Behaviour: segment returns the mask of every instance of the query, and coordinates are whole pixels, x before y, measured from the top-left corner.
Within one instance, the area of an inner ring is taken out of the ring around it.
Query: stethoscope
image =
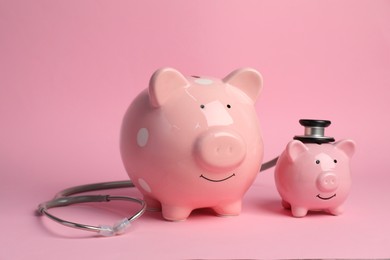
[[[45,216],[58,223],[68,227],[95,232],[102,236],[114,236],[124,233],[127,228],[146,211],[146,204],[144,200],[137,198],[126,196],[100,195],[83,195],[73,196],[80,193],[93,191],[124,188],[133,188],[135,186],[131,180],[125,180],[123,181],[119,181],[96,183],[71,187],[63,190],[57,193],[52,200],[39,204],[38,209],[38,213]],[[80,203],[99,202],[109,202],[114,200],[120,200],[139,204],[140,208],[136,213],[126,218],[120,220],[113,225],[103,225],[95,226],[68,221],[55,216],[49,212],[49,208],[62,207]],[[294,139],[309,143],[327,143],[335,141],[333,137],[324,136],[324,128],[328,127],[331,123],[329,120],[315,120],[303,119],[299,121],[301,125],[305,127],[304,135],[294,136]],[[267,162],[262,164],[260,172],[264,171],[275,166],[279,157],[277,157]]]

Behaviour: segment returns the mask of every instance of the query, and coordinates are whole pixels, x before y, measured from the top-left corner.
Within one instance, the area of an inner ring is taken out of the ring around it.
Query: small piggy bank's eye
[[[335,158],[334,161],[334,163],[337,163],[338,162]]]
[[[227,108],[230,109],[231,107],[231,105],[229,104],[227,104]]]
[[[202,109],[206,108],[205,107],[205,105],[201,104],[200,107]]]
[[[316,164],[320,164],[320,160],[316,160],[316,162],[315,160]]]

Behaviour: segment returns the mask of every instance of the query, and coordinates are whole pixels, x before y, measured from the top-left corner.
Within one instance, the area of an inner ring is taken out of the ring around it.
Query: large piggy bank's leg
[[[337,207],[328,209],[329,213],[333,215],[339,215],[343,213],[344,211],[344,210],[343,206],[339,206]]]
[[[242,201],[240,200],[237,201],[218,206],[213,208],[213,209],[218,215],[225,216],[235,216],[240,214],[241,212]]]
[[[291,209],[291,207],[290,203],[284,200],[283,199],[281,203],[283,208],[286,209]]]
[[[182,221],[187,219],[191,212],[192,212],[193,208],[189,208],[187,207],[174,205],[162,204],[162,213],[163,217],[167,220],[176,221]]]
[[[291,205],[292,216],[293,215],[295,217],[303,217],[307,215],[308,209],[304,207],[302,207]]]
[[[144,200],[146,203],[148,212],[149,211],[160,211],[161,209],[161,205],[159,201],[153,198],[146,195],[144,195]]]

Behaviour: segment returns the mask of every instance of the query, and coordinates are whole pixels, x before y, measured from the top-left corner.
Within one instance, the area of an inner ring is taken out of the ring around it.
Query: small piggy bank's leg
[[[303,217],[307,215],[308,209],[304,207],[295,206],[291,205],[292,216],[293,215],[295,217]]]
[[[344,210],[343,206],[339,206],[337,207],[328,209],[329,213],[333,215],[339,215],[343,213],[344,211]]]
[[[223,216],[236,216],[240,214],[241,212],[242,205],[242,201],[240,200],[233,202],[222,205],[221,205],[214,207],[213,208],[213,209],[218,215]]]
[[[162,204],[162,213],[163,217],[167,220],[174,221],[182,221],[186,220],[192,211],[194,209],[186,207],[174,205]]]

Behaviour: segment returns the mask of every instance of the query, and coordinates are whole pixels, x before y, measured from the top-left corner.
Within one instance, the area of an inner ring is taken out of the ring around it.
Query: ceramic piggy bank
[[[287,146],[285,150],[281,155],[278,160],[275,171],[275,176],[276,186],[282,198],[282,204],[284,208],[291,209],[293,217],[302,217],[306,215],[309,210],[318,211],[316,210],[326,211],[334,215],[341,214],[343,210],[342,206],[348,195],[351,186],[350,159],[354,152],[355,148],[354,142],[350,140],[344,140],[334,143],[304,143],[298,140],[292,140]]]
[[[149,209],[161,209],[164,219],[177,221],[186,219],[194,208],[211,208],[219,215],[238,215],[241,210],[242,197],[253,182],[260,168],[263,155],[263,144],[259,124],[254,105],[262,89],[262,78],[258,72],[249,68],[236,70],[221,80],[216,78],[193,76],[188,78],[173,68],[163,68],[154,73],[149,84],[149,88],[140,93],[128,108],[123,120],[120,143],[122,160],[130,178],[142,193]]]

